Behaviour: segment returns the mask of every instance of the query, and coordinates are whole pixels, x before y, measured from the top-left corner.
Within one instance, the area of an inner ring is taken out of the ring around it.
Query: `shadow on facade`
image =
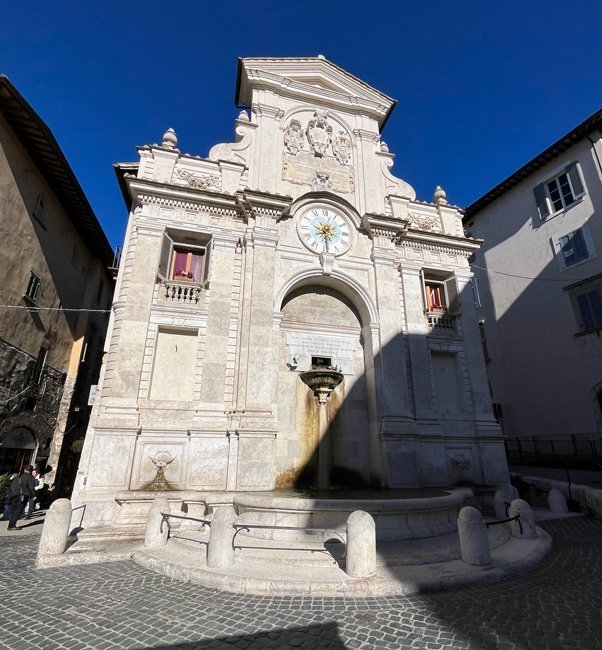
[[[554,257],[541,271],[532,277],[525,273],[501,270],[489,258],[500,259],[496,249],[518,233],[507,229],[489,235],[485,252],[476,252],[473,269],[480,289],[482,308],[479,312],[483,336],[486,343],[487,368],[492,399],[499,421],[507,436],[575,435],[602,432],[602,343],[599,330],[593,329],[588,334],[578,297],[597,287],[595,273],[600,267],[588,262],[567,266],[563,272],[558,271],[565,258],[562,248],[550,238],[548,246]],[[521,264],[520,268],[537,267],[537,256],[542,257],[543,251],[526,251],[523,246],[513,254],[534,256],[533,264]],[[585,242],[577,242],[574,247],[566,249],[566,261],[578,255]],[[535,230],[544,224],[534,219],[530,227]],[[495,305],[491,294],[497,295]],[[588,283],[587,278],[594,280],[594,284]]]
[[[488,421],[491,427],[495,427],[488,391],[475,310],[475,295],[471,284],[467,284],[460,297],[466,316],[452,315],[443,311],[425,316],[426,334],[398,334],[384,345],[374,345],[372,334],[355,309],[364,357],[364,370],[352,376],[345,374],[341,385],[332,392],[327,402],[329,426],[327,434],[319,438],[319,405],[310,388],[303,384],[298,370],[293,367],[289,371],[297,383],[294,409],[302,414],[296,418],[300,447],[313,448],[299,467],[279,474],[289,479],[288,486],[301,490],[323,487],[334,489],[468,485],[484,483],[476,438],[478,434],[476,422]],[[425,421],[430,436],[440,436],[439,444],[444,450],[449,442],[457,449],[466,448],[466,458],[461,457],[463,452],[440,451],[436,459],[421,458],[418,446]],[[329,467],[327,485],[319,479],[320,465]],[[280,403],[289,401],[289,393],[284,393]],[[287,483],[277,479],[277,487],[287,487]],[[370,352],[376,347],[379,351],[374,355]],[[324,323],[313,323],[320,326],[324,332]],[[320,357],[320,363],[331,361]],[[335,354],[331,362],[337,366]]]

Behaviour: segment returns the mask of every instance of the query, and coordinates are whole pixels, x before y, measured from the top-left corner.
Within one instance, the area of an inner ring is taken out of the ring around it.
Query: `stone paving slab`
[[[0,537],[0,610],[1,616],[0,649],[108,649],[112,648],[202,650],[211,648],[222,649],[404,648],[435,650],[446,648],[529,650],[549,649],[602,650],[602,520],[572,518],[541,522],[554,539],[552,552],[536,567],[525,574],[496,583],[427,594],[375,598],[242,596],[184,583],[149,572],[131,561],[36,570],[34,564],[37,536]]]

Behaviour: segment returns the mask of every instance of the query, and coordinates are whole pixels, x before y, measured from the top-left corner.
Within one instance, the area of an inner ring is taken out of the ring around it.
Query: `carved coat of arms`
[[[333,153],[338,161],[341,165],[347,165],[351,158],[352,147],[350,138],[344,131],[340,131],[338,135],[333,139],[332,146]]]
[[[303,147],[304,134],[302,126],[300,122],[296,120],[291,120],[284,132],[284,143],[288,150],[292,155],[296,155]]]
[[[307,136],[310,146],[316,156],[324,156],[332,140],[332,127],[327,122],[328,112],[316,109],[314,119],[309,121],[307,129]]]

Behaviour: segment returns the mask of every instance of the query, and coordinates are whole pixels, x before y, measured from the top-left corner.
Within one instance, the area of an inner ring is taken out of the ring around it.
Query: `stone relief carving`
[[[468,455],[463,452],[459,451],[451,455],[450,459],[452,467],[455,473],[460,476],[464,476],[467,472],[469,468],[470,464],[470,459]]]
[[[156,475],[151,484],[151,489],[157,491],[165,490],[171,488],[165,477],[165,468],[175,460],[175,456],[173,456],[167,451],[158,451],[154,457],[148,457],[156,469]]]
[[[347,165],[351,159],[352,145],[351,140],[347,134],[343,131],[340,131],[338,135],[332,140],[332,150],[335,157],[341,165]]]
[[[302,124],[296,120],[291,120],[288,126],[286,127],[284,135],[284,142],[286,147],[291,154],[296,156],[303,147],[304,136]]]
[[[316,177],[312,185],[312,191],[331,191],[333,188],[332,182],[330,180],[328,173],[316,171]]]
[[[311,148],[316,156],[320,157],[325,155],[332,140],[332,127],[327,122],[328,112],[320,109],[315,109],[314,118],[308,123],[307,132],[307,137]]]
[[[176,169],[171,182],[182,184],[186,184],[196,189],[221,191],[221,177],[219,174],[211,175],[194,174],[194,173],[184,169]]]
[[[332,191],[342,193],[354,193],[354,176],[351,164],[352,154],[352,138],[342,129],[333,140],[333,128],[328,122],[328,111],[315,109],[313,116],[307,123],[303,120],[292,119],[284,129],[283,139],[284,145],[282,169],[282,180],[298,184],[310,186],[313,191]],[[305,136],[310,146],[304,150]]]
[[[439,233],[442,233],[442,226],[439,218],[435,216],[429,216],[409,213],[408,216],[412,224],[421,230]]]

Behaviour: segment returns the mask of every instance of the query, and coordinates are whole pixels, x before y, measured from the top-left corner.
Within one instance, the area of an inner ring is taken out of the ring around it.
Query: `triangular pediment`
[[[321,56],[300,58],[244,58],[239,60],[239,70],[236,101],[239,106],[251,106],[254,88],[269,88],[279,94],[298,96],[302,100],[342,105],[352,104],[375,116],[381,124],[385,121],[396,102],[390,97],[374,88]]]

